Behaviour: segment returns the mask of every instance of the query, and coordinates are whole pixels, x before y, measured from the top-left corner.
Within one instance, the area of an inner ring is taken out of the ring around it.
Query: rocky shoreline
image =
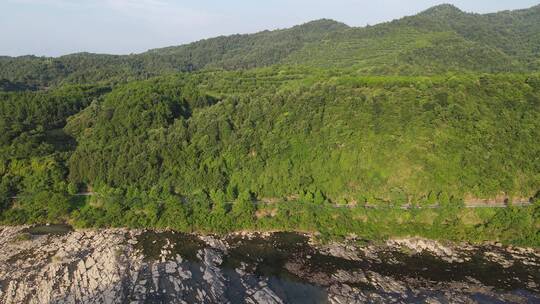
[[[202,236],[162,231],[118,229],[40,232],[34,232],[27,226],[0,227],[0,303],[269,303],[484,303],[488,302],[511,303],[540,303],[540,251],[536,249],[512,247],[494,243],[477,246],[466,244],[445,245],[438,242],[419,238],[395,239],[382,244],[359,245],[354,241],[321,245],[314,243],[309,235],[292,233],[238,233],[219,238],[214,236]]]

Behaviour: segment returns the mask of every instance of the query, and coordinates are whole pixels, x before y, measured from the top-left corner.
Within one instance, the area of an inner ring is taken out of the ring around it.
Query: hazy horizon
[[[376,24],[415,14],[439,4],[450,3],[467,12],[484,13],[528,8],[538,4],[538,2],[525,0],[507,1],[480,0],[473,3],[463,0],[453,1],[415,0],[405,4],[397,0],[381,0],[376,3],[356,0],[315,1],[299,0],[294,1],[278,0],[261,3],[253,3],[246,0],[235,0],[224,3],[214,0],[204,0],[197,3],[187,3],[171,0],[96,0],[89,3],[82,3],[76,0],[6,0],[0,4],[0,27],[7,30],[0,32],[0,56],[20,56],[25,55],[48,56],[58,56],[81,52],[112,54],[122,54],[139,53],[151,49],[184,44],[221,35],[241,34],[289,27],[314,20],[325,18],[345,23],[350,26],[361,26]]]

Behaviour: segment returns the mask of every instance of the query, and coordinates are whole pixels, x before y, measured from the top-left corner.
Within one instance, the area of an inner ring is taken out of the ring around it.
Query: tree
[[[189,214],[186,207],[179,199],[171,197],[165,200],[162,213],[159,222],[159,226],[174,229],[180,231],[191,231],[191,226],[192,224],[189,219]]]
[[[232,213],[235,223],[238,227],[247,228],[253,224],[254,216],[256,211],[256,207],[253,201],[252,195],[250,191],[242,191],[239,196],[235,203],[233,205],[232,209]]]
[[[322,192],[321,190],[317,189],[314,196],[313,201],[316,204],[323,205],[321,204],[327,203],[327,199],[326,198]]]
[[[80,188],[78,184],[73,182],[69,182],[68,185],[67,190],[68,194],[73,195],[77,194],[79,192],[79,188]]]

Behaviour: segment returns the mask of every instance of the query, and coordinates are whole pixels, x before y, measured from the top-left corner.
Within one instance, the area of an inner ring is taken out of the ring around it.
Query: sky
[[[0,55],[17,56],[21,55],[56,56],[79,52],[87,52],[117,54],[139,53],[150,49],[182,44],[216,36],[240,33],[251,33],[267,29],[284,28],[322,18],[328,18],[343,22],[351,26],[360,26],[371,25],[415,14],[437,4],[450,3],[467,12],[486,13],[504,10],[526,8],[539,4],[540,0],[448,0],[444,1],[428,0],[209,0],[0,0]]]

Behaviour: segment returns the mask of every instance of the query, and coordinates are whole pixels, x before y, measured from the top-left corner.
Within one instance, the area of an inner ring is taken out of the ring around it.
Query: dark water
[[[64,224],[53,224],[51,225],[36,225],[28,228],[23,231],[23,232],[28,233],[32,235],[63,235],[69,233],[73,231],[73,229],[70,225]]]
[[[248,240],[237,237],[226,240],[233,246],[223,261],[222,268],[233,270],[247,264],[248,269],[255,273],[258,277],[267,279],[269,287],[282,299],[287,303],[327,303],[327,294],[325,290],[309,281],[290,272],[286,268],[286,263],[296,259],[299,256],[310,254],[311,248],[307,243],[307,238],[298,234],[290,233],[277,233],[268,238],[256,238]]]
[[[171,245],[169,249],[171,252],[170,257],[174,257],[179,254],[182,258],[192,262],[201,262],[197,256],[197,252],[205,247],[205,243],[198,238],[192,235],[170,231],[160,232],[149,230],[143,233],[139,236],[136,248],[142,251],[144,257],[148,260],[156,260],[160,258],[161,251],[167,243]]]

